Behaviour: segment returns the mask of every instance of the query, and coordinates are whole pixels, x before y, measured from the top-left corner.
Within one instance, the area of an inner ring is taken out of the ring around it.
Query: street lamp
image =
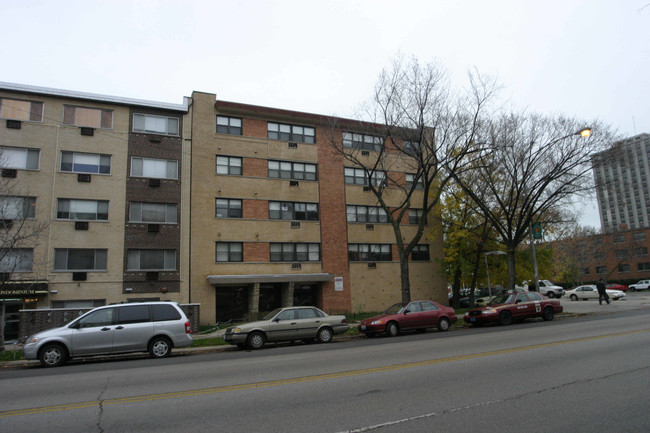
[[[485,258],[486,270],[488,285],[489,296],[492,296],[491,286],[489,274],[489,270],[487,258],[488,255],[505,255],[508,253],[501,251],[490,251],[484,253]]]

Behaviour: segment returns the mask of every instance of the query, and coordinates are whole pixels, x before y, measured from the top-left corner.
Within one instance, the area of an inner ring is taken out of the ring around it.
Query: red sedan
[[[628,286],[615,283],[609,283],[611,284],[607,284],[606,289],[616,290],[620,290],[621,291],[626,292],[628,288]]]
[[[538,317],[542,317],[545,321],[553,320],[555,314],[563,311],[560,301],[553,299],[548,299],[538,293],[532,292],[511,292],[496,297],[491,300],[489,305],[472,309],[467,312],[464,317],[465,322],[477,326],[486,323],[499,323],[503,325],[509,325],[513,320],[520,321],[527,318]]]
[[[446,331],[457,319],[454,308],[444,306],[433,301],[423,300],[421,301],[414,301],[407,303],[398,303],[393,305],[387,309],[380,315],[362,320],[358,326],[359,331],[369,337],[375,336],[380,333],[385,333],[389,336],[397,336],[401,331],[408,330],[424,330],[428,328],[436,327],[440,331]]]

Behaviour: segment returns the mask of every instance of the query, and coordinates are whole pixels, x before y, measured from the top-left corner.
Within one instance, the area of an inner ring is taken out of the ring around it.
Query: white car
[[[584,285],[568,291],[567,290],[566,294],[572,301],[576,301],[580,299],[584,300],[591,299],[598,299],[599,297],[598,291],[596,285]],[[606,289],[606,292],[612,300],[617,300],[625,297],[626,296],[625,292],[618,290]]]

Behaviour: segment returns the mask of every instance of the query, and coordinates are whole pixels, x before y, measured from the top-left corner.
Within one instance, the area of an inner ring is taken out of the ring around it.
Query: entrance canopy
[[[334,275],[326,273],[316,273],[312,274],[269,274],[247,275],[209,275],[207,278],[210,283],[215,286],[224,285],[237,285],[244,284],[267,283],[281,283],[294,282],[305,283],[330,281],[334,279]]]

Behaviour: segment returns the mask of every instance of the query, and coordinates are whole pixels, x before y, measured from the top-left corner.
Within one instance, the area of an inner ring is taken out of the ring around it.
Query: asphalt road
[[[361,339],[324,345],[277,346],[254,352],[232,350],[158,360],[144,359],[75,363],[56,369],[29,367],[0,369],[0,431],[131,432],[353,432],[509,431],[555,432],[650,431],[648,412],[650,373],[650,309],[632,308],[603,314],[588,315],[545,322],[537,320],[505,327],[496,326],[439,333],[411,334],[393,338]]]

